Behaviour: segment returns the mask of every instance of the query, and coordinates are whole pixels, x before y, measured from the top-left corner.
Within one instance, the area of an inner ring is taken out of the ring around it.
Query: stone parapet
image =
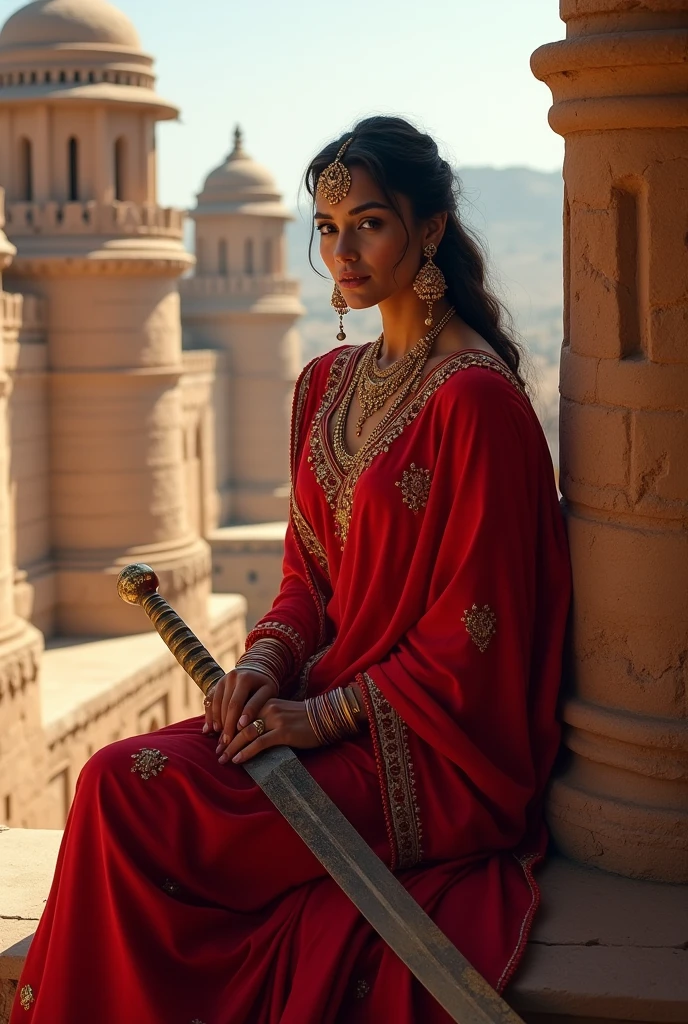
[[[2,322],[6,332],[42,333],[45,329],[46,323],[45,303],[37,296],[17,293],[1,292],[0,299],[2,306]]]
[[[182,210],[162,207],[156,204],[119,201],[108,203],[92,201],[59,203],[54,200],[40,204],[32,202],[14,202],[6,205],[6,230],[11,237],[21,237],[38,235],[98,235],[110,237],[125,236],[139,236],[168,237],[181,240],[185,215]]]
[[[298,297],[300,290],[300,282],[296,279],[275,275],[262,274],[254,275],[233,273],[226,275],[208,275],[191,277],[180,281],[180,292],[184,298],[203,299],[216,296],[240,296],[244,295],[252,297],[274,294],[287,295]]]
[[[532,57],[533,72],[552,89],[551,126],[566,138],[564,231],[565,305],[562,374],[560,485],[566,508],[574,576],[570,693],[563,710],[568,761],[550,791],[550,825],[559,846],[570,855],[610,870],[646,878],[688,882],[688,466],[688,301],[687,194],[688,156],[688,6],[674,0],[562,0],[561,13],[567,24],[567,39],[539,48]]]
[[[269,610],[279,590],[282,579],[282,566],[287,522],[264,522],[247,525],[221,527],[210,532],[208,538],[212,553],[213,575],[213,586],[216,591],[225,592],[241,591],[247,598],[247,624],[249,629]]]

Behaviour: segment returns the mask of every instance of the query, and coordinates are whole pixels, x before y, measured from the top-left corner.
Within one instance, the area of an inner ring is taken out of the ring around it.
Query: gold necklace
[[[345,431],[348,414],[354,394],[357,390],[366,355],[362,357],[353,375],[352,380],[339,406],[333,429],[333,447],[335,456],[344,473],[348,473],[360,455],[384,430],[398,409],[412,392],[419,386],[429,351],[422,363],[418,362],[400,388],[390,408],[358,451],[352,454],[348,450],[345,438]],[[452,307],[433,330],[433,341],[455,312]]]
[[[390,397],[394,394],[410,380],[417,382],[429,355],[433,342],[454,314],[455,310],[452,306],[438,323],[407,352],[403,357],[384,369],[380,369],[377,364],[384,339],[383,333],[363,357],[357,375],[357,385],[356,392],[362,410],[356,425],[356,436],[360,436],[366,420],[382,408]]]

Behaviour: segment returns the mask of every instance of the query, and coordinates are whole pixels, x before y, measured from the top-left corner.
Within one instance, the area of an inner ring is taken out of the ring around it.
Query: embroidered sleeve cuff
[[[292,626],[275,621],[268,621],[259,623],[247,636],[244,650],[248,653],[259,640],[267,638],[280,641],[289,651],[293,660],[293,670],[298,671],[304,663],[306,645],[302,636]]]

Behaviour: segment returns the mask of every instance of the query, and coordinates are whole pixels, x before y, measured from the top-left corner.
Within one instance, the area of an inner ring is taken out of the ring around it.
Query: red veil
[[[540,803],[560,738],[555,716],[570,590],[569,557],[547,444],[531,405],[513,375],[496,358],[474,351],[450,355],[431,370],[415,396],[363,451],[347,474],[338,464],[330,439],[330,420],[350,382],[362,350],[347,346],[309,364],[296,385],[292,421],[292,509],[287,538],[282,589],[270,612],[249,636],[249,643],[266,632],[295,640],[294,654],[306,662],[299,689],[310,694],[357,679],[364,688],[394,869],[436,864],[416,872],[413,883],[427,907],[446,889],[447,932],[494,985],[503,987],[517,961],[538,896],[530,868],[547,847]],[[481,918],[480,938],[470,938],[469,909]]]
[[[299,669],[290,683],[293,694],[313,693],[358,679],[367,705],[371,732],[333,747],[300,753],[309,770],[440,927],[491,984],[502,990],[518,962],[539,897],[531,868],[547,847],[540,802],[559,740],[555,712],[570,586],[568,555],[549,454],[538,420],[517,382],[498,360],[474,351],[449,356],[432,369],[412,399],[361,451],[346,474],[337,463],[328,436],[329,419],[352,377],[361,349],[346,347],[313,362],[302,373],[295,391],[292,433],[292,500],[281,589],[270,612],[248,636],[277,635],[290,645]],[[411,1024],[446,1024],[447,1017],[371,929],[241,767],[217,764],[214,738],[201,735],[202,719],[192,719],[145,737],[133,738],[112,744],[91,757],[80,778],[49,899],[25,966],[11,1024],[123,1024]]]

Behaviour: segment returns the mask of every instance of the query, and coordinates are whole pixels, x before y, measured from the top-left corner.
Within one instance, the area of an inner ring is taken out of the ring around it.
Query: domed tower
[[[209,582],[209,549],[190,523],[182,460],[181,333],[177,279],[194,261],[182,246],[182,213],[156,205],[155,123],[178,116],[176,108],[155,93],[152,59],[143,52],[136,30],[126,16],[103,0],[35,0],[11,15],[0,33],[0,183],[7,191],[7,234],[18,251],[11,270],[14,289],[45,298],[50,398],[49,448],[51,551],[55,566],[55,622],[58,633],[108,635],[132,632],[146,626],[117,600],[113,576],[123,564],[133,560],[152,562],[181,613],[201,626]]]
[[[295,379],[301,364],[300,338],[293,324],[304,311],[300,303],[298,281],[287,277],[284,228],[290,217],[271,174],[245,153],[241,131],[237,127],[232,150],[224,162],[207,176],[192,216],[195,224],[197,265],[194,277],[181,281],[182,317],[186,345],[219,350],[216,413],[216,457],[221,524],[285,521],[288,508],[289,407]]]

